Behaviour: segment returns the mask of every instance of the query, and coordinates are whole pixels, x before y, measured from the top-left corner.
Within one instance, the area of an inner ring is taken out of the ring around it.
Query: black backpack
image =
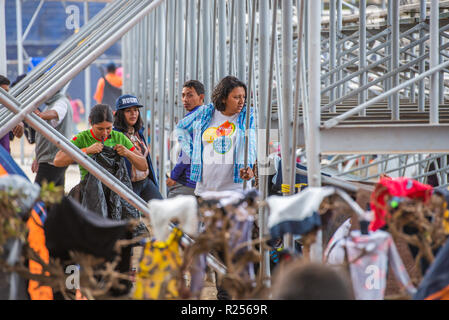
[[[102,103],[111,106],[113,110],[115,109],[116,101],[122,94],[122,89],[116,87],[112,85],[106,80],[105,76],[103,76],[105,83],[103,96]]]

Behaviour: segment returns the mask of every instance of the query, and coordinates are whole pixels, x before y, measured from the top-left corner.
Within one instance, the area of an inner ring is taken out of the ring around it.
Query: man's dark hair
[[[10,81],[9,79],[2,75],[0,75],[0,85],[5,85],[9,86],[11,82]]]
[[[342,275],[344,269],[337,269],[341,272],[339,273],[336,268],[326,265],[314,263],[305,263],[299,260],[289,263],[282,271],[278,270],[273,288],[273,299],[278,300],[353,300],[354,298],[351,283],[349,276]]]
[[[200,81],[196,80],[189,80],[184,83],[183,88],[194,88],[194,89],[198,95],[205,94],[205,90],[204,86]]]
[[[108,73],[115,73],[115,72],[117,68],[115,64],[113,63],[109,63],[106,67]]]
[[[126,121],[125,116],[124,114],[126,109],[121,109],[117,111],[116,112],[114,116],[114,128],[115,128],[123,132],[127,132],[128,130],[128,125]],[[133,125],[135,132],[138,132],[143,126],[143,122],[140,111],[139,109],[139,113],[138,118],[134,126]]]
[[[89,121],[92,125],[100,123],[105,121],[113,123],[113,117],[114,117],[110,106],[105,104],[96,104],[91,110],[89,116]]]
[[[226,107],[224,102],[227,98],[233,89],[239,87],[243,87],[245,91],[245,97],[247,94],[247,88],[245,84],[237,78],[233,76],[227,76],[221,80],[214,89],[211,98],[212,101],[216,110],[221,111],[225,111]]]

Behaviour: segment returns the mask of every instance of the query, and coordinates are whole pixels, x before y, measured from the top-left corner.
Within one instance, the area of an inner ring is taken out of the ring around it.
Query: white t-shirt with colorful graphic
[[[208,129],[202,134],[203,151],[202,158],[203,156],[202,180],[196,184],[195,194],[199,196],[203,193],[209,191],[231,191],[243,189],[243,184],[239,183],[234,183],[233,179],[234,169],[234,160],[237,124],[238,114],[231,116],[224,116],[221,112],[216,110],[212,118]]]

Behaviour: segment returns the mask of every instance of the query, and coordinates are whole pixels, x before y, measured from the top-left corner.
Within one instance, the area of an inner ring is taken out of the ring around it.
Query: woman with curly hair
[[[246,120],[247,114],[246,101],[247,89],[245,84],[234,76],[227,76],[220,81],[213,91],[210,104],[202,106],[193,113],[181,120],[176,129],[176,135],[181,145],[182,149],[191,159],[191,180],[196,181],[195,195],[200,196],[207,191],[234,191],[243,190],[243,180],[250,180],[255,176],[252,169],[256,159],[256,143],[254,113],[251,107],[250,111],[249,128],[246,128]],[[248,136],[248,166],[245,168],[245,140]],[[248,135],[244,134],[248,129]]]

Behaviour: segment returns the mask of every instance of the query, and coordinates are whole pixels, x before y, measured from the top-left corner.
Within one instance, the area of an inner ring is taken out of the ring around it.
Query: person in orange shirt
[[[98,81],[96,90],[94,98],[98,104],[107,104],[111,106],[115,106],[115,103],[118,97],[122,95],[122,77],[116,74],[116,65],[113,63],[111,63],[106,66],[107,71],[106,75],[101,77]]]

